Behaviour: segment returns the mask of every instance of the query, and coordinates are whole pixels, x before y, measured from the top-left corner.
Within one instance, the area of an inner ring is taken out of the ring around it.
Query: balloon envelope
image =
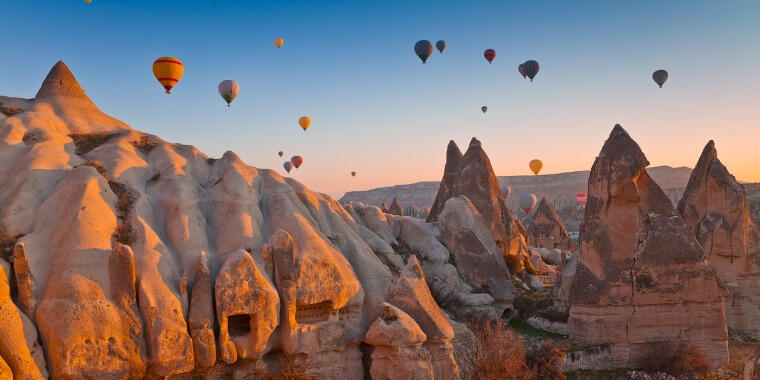
[[[487,106],[482,106],[481,109],[482,112],[485,113],[487,112],[488,108]]]
[[[524,80],[527,76],[524,68],[524,64],[520,64],[519,66],[518,64],[518,71],[522,76]]]
[[[529,214],[532,209],[536,204],[537,200],[535,195],[531,193],[524,193],[519,196],[518,202],[520,206],[525,212],[526,215]]]
[[[417,56],[422,60],[422,63],[426,63],[426,60],[432,55],[433,49],[433,45],[431,41],[427,40],[421,40],[414,44],[414,51]]]
[[[310,117],[306,116],[301,116],[303,117],[299,118],[299,124],[304,131],[306,131],[309,127],[311,123],[311,121]]]
[[[167,94],[169,94],[172,88],[176,85],[183,75],[184,67],[181,61],[173,57],[160,57],[154,61],[152,68],[154,75],[159,82],[164,87]]]
[[[279,48],[284,44],[284,40],[281,38],[276,38],[274,41],[275,46],[278,48]]]
[[[278,151],[278,156],[281,157],[285,154],[284,153],[283,151]]]
[[[578,202],[581,206],[585,208],[587,199],[587,195],[584,193],[579,193],[575,195]]]
[[[543,166],[543,164],[541,160],[536,159],[529,161],[529,167],[532,172],[536,175],[540,172]]]
[[[287,161],[283,163],[283,166],[288,173],[290,172],[293,166],[293,164],[289,161]]]
[[[446,43],[444,40],[440,40],[438,42],[437,40],[435,47],[440,51],[438,52],[442,53],[446,47]]]
[[[657,70],[652,75],[653,79],[659,86],[661,88],[668,78],[668,72],[665,70]]]
[[[538,62],[534,60],[529,60],[523,63],[523,70],[525,71],[525,75],[530,78],[530,79],[532,83],[533,79],[537,74],[540,68],[540,66]]]
[[[493,49],[486,49],[484,52],[484,56],[486,60],[490,63],[493,61],[496,55],[496,51]]]
[[[299,168],[302,164],[303,163],[303,159],[301,156],[297,156],[297,155],[292,157],[290,162],[292,163],[295,168]]]
[[[355,177],[356,176],[356,172],[354,171],[352,171],[351,174],[352,177]]]
[[[225,80],[220,82],[218,86],[218,90],[221,97],[227,102],[228,106],[236,97],[239,94],[240,88],[237,82],[230,80]]]

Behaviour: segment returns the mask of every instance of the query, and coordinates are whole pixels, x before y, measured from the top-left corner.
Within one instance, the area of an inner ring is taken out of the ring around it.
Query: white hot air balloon
[[[220,82],[218,86],[219,93],[222,98],[226,101],[229,107],[231,102],[235,99],[238,94],[239,94],[240,88],[237,82],[230,80],[225,80]]]
[[[531,211],[536,204],[537,203],[537,199],[535,195],[531,193],[524,193],[519,196],[518,202],[521,207],[527,216]]]

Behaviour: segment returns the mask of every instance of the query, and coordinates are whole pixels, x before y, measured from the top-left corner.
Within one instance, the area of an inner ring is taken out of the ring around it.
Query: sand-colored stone
[[[663,347],[681,346],[702,354],[709,366],[716,367],[728,363],[727,329],[723,309],[723,291],[715,271],[703,259],[704,253],[694,236],[658,185],[650,178],[645,168],[649,163],[639,147],[622,127],[616,124],[595,161],[589,181],[588,200],[581,232],[580,256],[569,294],[570,314],[568,324],[571,335],[576,339],[591,344],[610,343],[612,357],[611,366],[633,368],[643,366],[645,358]]]
[[[213,285],[211,281],[211,276],[209,260],[205,252],[202,252],[197,261],[194,274],[191,295],[189,318],[190,335],[192,339],[196,365],[202,368],[211,367],[216,361],[216,345],[214,333],[214,314]]]
[[[35,327],[29,318],[12,302],[10,288],[10,265],[0,258],[0,379],[12,379],[14,374],[17,379],[45,379],[48,375],[42,349],[37,342],[38,335]]]
[[[678,207],[678,211],[697,237],[707,255],[707,259],[729,291],[725,304],[725,313],[729,329],[732,333],[753,339],[760,339],[760,277],[760,233],[752,218],[744,189],[718,158],[716,149],[713,141],[708,141],[697,163]]]
[[[390,304],[384,303],[384,315],[371,324],[364,341],[373,347],[372,356],[372,362],[370,372],[373,380],[387,380],[396,379],[425,380],[435,378],[429,352],[422,346],[427,338],[415,321],[404,312]]]
[[[403,214],[403,208],[401,204],[398,200],[398,199],[394,198],[389,208],[388,209],[388,213],[392,215],[402,216]]]

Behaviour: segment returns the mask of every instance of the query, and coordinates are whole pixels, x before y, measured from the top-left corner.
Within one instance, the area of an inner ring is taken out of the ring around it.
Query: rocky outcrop
[[[561,219],[552,206],[545,198],[542,198],[535,210],[530,218],[530,222],[527,227],[527,241],[528,245],[535,247],[550,249],[558,248],[563,250],[572,251],[576,249],[574,241],[570,237]]]
[[[588,200],[581,234],[579,260],[569,294],[570,314],[568,324],[572,337],[590,344],[608,343],[611,347],[612,367],[642,367],[647,357],[663,347],[679,346],[703,356],[707,364],[714,367],[728,363],[727,329],[723,310],[723,292],[714,268],[705,263],[700,245],[662,190],[650,177],[645,169],[649,163],[639,147],[622,127],[616,125],[604,145],[592,168],[588,189]]]
[[[705,147],[695,167],[678,208],[679,213],[698,239],[707,255],[708,262],[713,266],[729,292],[726,302],[725,312],[729,330],[733,333],[754,339],[760,339],[760,262],[760,233],[752,218],[744,189],[718,158],[714,142],[710,141]]]
[[[426,222],[434,222],[438,220],[447,201],[452,198],[462,195],[467,197],[487,223],[496,244],[502,254],[507,254],[518,236],[524,235],[524,227],[513,215],[502,196],[499,184],[488,157],[483,149],[480,141],[473,137],[466,152],[462,155],[455,143],[450,141],[447,151],[447,160],[444,171],[444,175],[435,201]]]
[[[755,380],[760,378],[760,351],[758,351],[746,362],[743,371],[743,380]]]
[[[371,324],[384,314],[384,301],[397,306],[414,319],[428,338],[422,343],[439,378],[454,378],[458,371],[451,346],[450,325],[432,297],[418,263],[415,276],[404,265],[412,260],[394,252],[400,234],[380,209],[346,207],[274,171],[247,166],[231,151],[213,160],[192,146],[172,143],[135,130],[98,110],[62,62],[54,66],[35,99],[0,97],[3,107],[24,109],[20,113],[0,115],[0,261],[12,257],[13,270],[3,261],[3,282],[13,289],[14,297],[0,295],[0,370],[37,378],[133,378],[202,375],[214,378],[242,378],[277,373],[290,364],[302,369],[304,375],[316,378],[354,379],[363,376],[361,344]],[[431,262],[443,268],[449,251],[434,242],[435,231],[426,227],[418,240]]]
[[[43,356],[42,349],[39,345],[37,331],[33,323],[12,301],[10,286],[11,280],[9,276],[11,272],[9,263],[0,258],[0,379],[10,379],[14,376],[18,379],[44,379],[48,377],[45,360]]]
[[[403,215],[403,208],[399,201],[395,198],[394,198],[389,208],[388,209],[388,213],[393,215],[397,215],[399,216]]]
[[[401,310],[388,303],[384,303],[384,313],[370,327],[365,338],[365,342],[373,347],[370,373],[373,380],[410,379],[428,380],[434,378],[433,368],[431,362],[430,353],[422,345],[427,337],[414,320]]]
[[[453,257],[453,261],[457,263],[457,268],[462,277],[473,289],[490,295],[504,308],[495,310],[498,319],[505,309],[509,307],[515,296],[515,290],[510,280],[510,273],[484,219],[467,197],[459,196],[448,200],[438,218],[438,224],[441,234],[441,239]]]

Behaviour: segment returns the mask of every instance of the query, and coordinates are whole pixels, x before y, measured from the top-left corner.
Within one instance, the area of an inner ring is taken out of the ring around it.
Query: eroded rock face
[[[209,260],[205,252],[203,252],[198,257],[194,273],[190,304],[189,321],[190,333],[193,343],[196,365],[201,368],[206,368],[212,366],[216,361],[216,345],[214,332],[213,285],[211,281],[211,274]]]
[[[552,249],[556,248],[571,251],[575,251],[575,243],[570,237],[561,219],[552,206],[545,198],[542,198],[531,217],[530,223],[527,228],[527,240],[528,245],[541,248]]]
[[[48,377],[45,360],[43,356],[42,349],[37,342],[38,336],[35,326],[29,319],[11,300],[10,283],[10,265],[0,258],[0,379],[12,379],[14,374],[19,379],[44,379]]]
[[[621,126],[616,125],[594,163],[589,181],[588,200],[581,232],[579,259],[569,295],[570,310],[569,329],[573,337],[590,344],[607,343],[611,345],[613,367],[638,368],[658,347],[681,346],[702,354],[712,367],[726,364],[728,359],[727,332],[723,310],[723,294],[715,270],[703,260],[704,252],[665,194],[645,171],[648,161],[638,146]]]
[[[433,222],[437,221],[447,201],[452,198],[463,195],[469,199],[486,222],[500,252],[506,255],[515,244],[515,239],[525,234],[524,226],[516,219],[501,195],[501,189],[488,157],[483,149],[480,141],[473,137],[466,152],[463,156],[456,144],[451,140],[447,150],[447,159],[442,180],[435,201],[426,222]]]
[[[399,201],[395,198],[394,198],[389,208],[388,209],[388,213],[393,215],[397,215],[399,216],[403,215],[403,208]]]
[[[467,197],[463,196],[458,196],[447,201],[445,206],[438,218],[438,226],[441,232],[441,239],[448,248],[456,263],[459,271],[467,283],[475,289],[490,294],[495,300],[505,303],[511,303],[515,296],[515,291],[510,280],[511,276],[508,269],[484,219]]]
[[[414,379],[425,380],[434,378],[434,374],[429,351],[422,346],[427,337],[414,320],[401,310],[388,303],[384,303],[384,315],[371,324],[364,341],[373,347],[372,356],[372,362],[370,372],[373,379]]]
[[[710,141],[705,147],[690,178],[688,185],[678,206],[678,211],[694,233],[707,255],[707,259],[729,291],[726,300],[725,312],[729,329],[733,333],[755,339],[760,339],[760,272],[760,233],[751,216],[744,188],[736,180],[718,158],[714,143]]]

